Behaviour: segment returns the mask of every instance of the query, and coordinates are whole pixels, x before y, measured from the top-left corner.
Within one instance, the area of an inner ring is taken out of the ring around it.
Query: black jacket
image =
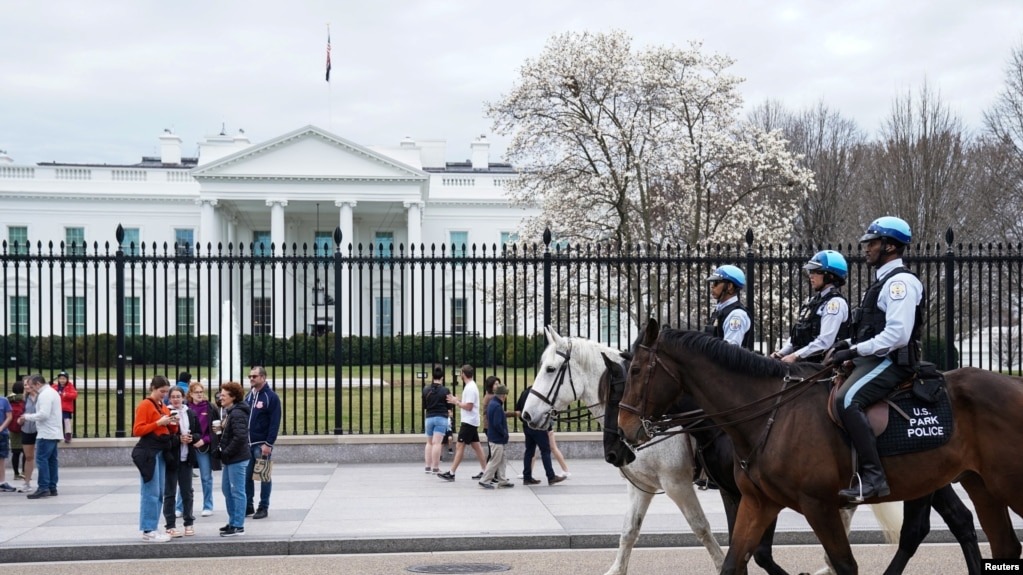
[[[250,409],[247,403],[243,401],[232,406],[227,412],[222,424],[223,431],[220,437],[220,451],[222,464],[231,464],[250,460],[248,437],[248,422]]]

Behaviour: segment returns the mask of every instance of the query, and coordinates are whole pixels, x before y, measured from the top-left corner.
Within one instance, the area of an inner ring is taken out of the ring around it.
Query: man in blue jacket
[[[272,486],[272,481],[261,481],[260,496],[258,508],[254,508],[254,491],[253,470],[256,460],[262,458],[270,458],[276,441],[282,415],[280,400],[267,383],[265,367],[255,365],[250,371],[249,377],[251,388],[245,400],[250,408],[248,435],[250,458],[246,475],[246,489],[247,501],[246,516],[252,515],[254,519],[267,518]]]

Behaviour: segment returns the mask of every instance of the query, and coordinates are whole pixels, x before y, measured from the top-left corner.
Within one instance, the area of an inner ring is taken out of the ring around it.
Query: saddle
[[[896,399],[903,397],[911,393],[914,398],[925,404],[934,404],[940,401],[945,391],[945,381],[942,373],[938,371],[935,364],[922,361],[914,374],[902,382],[886,397],[870,405],[864,410],[875,436],[881,436],[888,427],[890,414],[892,409],[907,421],[914,419],[896,403]],[[839,428],[845,429],[835,412],[834,406],[836,393],[845,380],[846,374],[841,374],[834,379],[828,398],[827,409],[829,417]]]

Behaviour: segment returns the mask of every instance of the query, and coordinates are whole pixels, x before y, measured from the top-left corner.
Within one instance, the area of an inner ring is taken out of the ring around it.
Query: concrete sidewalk
[[[139,478],[135,467],[61,468],[58,497],[30,501],[21,493],[0,493],[0,564],[31,561],[96,560],[244,555],[274,555],[457,551],[489,549],[571,549],[617,547],[627,502],[625,481],[616,469],[597,459],[570,460],[571,479],[555,486],[523,486],[518,479],[514,489],[486,490],[470,477],[480,469],[476,461],[469,458],[458,470],[456,482],[448,482],[423,472],[421,464],[275,464],[274,487],[268,519],[246,520],[244,536],[220,538],[217,530],[227,522],[218,472],[214,478],[214,516],[198,517],[201,503],[196,507],[196,536],[159,544],[143,544],[138,528]],[[657,496],[651,505],[638,546],[654,547],[698,545],[680,512],[666,496]],[[779,518],[777,544],[812,544],[817,542],[801,515],[785,510]],[[883,541],[873,514],[864,510],[853,517],[853,543],[874,543]],[[725,541],[726,521],[717,491],[700,492],[701,502],[722,545]],[[952,540],[939,517],[934,513],[931,543]],[[195,478],[196,501],[201,502],[201,485]],[[511,475],[519,473],[520,462],[508,466]],[[1014,515],[1019,530],[1023,525]]]

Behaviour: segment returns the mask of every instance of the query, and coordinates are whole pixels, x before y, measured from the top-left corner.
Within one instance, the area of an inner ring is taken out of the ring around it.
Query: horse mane
[[[660,331],[660,347],[670,346],[670,350],[678,353],[695,352],[705,356],[716,364],[737,373],[754,377],[785,377],[790,371],[789,366],[781,362],[756,354],[736,345],[731,344],[721,339],[699,331],[691,331],[665,328]]]

